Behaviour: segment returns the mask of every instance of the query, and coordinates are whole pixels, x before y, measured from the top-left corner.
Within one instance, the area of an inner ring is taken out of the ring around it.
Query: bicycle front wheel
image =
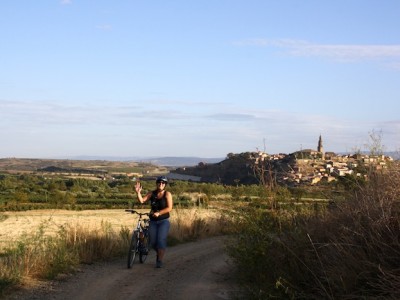
[[[129,248],[127,263],[127,267],[130,268],[133,266],[135,260],[136,254],[137,252],[138,254],[139,244],[138,232],[135,231],[132,236],[131,242]]]
[[[147,232],[145,231],[143,240],[140,244],[139,253],[139,259],[140,263],[144,263],[146,260],[148,255],[149,249],[150,251],[149,244],[149,235],[147,230]]]

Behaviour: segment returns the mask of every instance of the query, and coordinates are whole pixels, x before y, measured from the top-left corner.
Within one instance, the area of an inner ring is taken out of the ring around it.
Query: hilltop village
[[[309,149],[305,149],[289,154],[273,154],[271,155],[261,151],[257,152],[248,152],[237,154],[228,154],[227,159],[219,163],[213,164],[208,164],[200,163],[195,167],[179,168],[171,172],[167,175],[172,179],[176,179],[209,182],[216,182],[226,184],[247,184],[260,183],[261,180],[273,180],[275,183],[290,186],[305,185],[313,185],[325,182],[329,183],[347,175],[357,176],[361,177],[366,175],[366,171],[371,168],[378,169],[383,169],[387,167],[389,163],[393,161],[393,157],[382,155],[370,155],[358,153],[356,154],[338,155],[333,152],[325,152],[323,145],[322,137],[320,136],[318,142],[317,150]]]

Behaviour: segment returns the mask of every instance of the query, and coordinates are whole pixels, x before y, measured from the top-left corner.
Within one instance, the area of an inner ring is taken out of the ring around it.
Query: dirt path
[[[113,262],[83,267],[78,274],[64,280],[53,282],[34,290],[17,292],[5,299],[39,299],[43,300],[80,299],[157,299],[161,300],[178,299],[202,299],[234,299],[238,292],[232,277],[231,266],[227,263],[228,258],[224,251],[224,240],[221,236],[168,248],[163,268],[155,269],[155,254],[152,250],[144,264],[136,264],[130,269],[126,269],[126,259],[120,259]]]

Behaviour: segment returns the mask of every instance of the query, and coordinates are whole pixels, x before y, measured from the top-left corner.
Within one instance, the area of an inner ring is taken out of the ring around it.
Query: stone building
[[[321,156],[322,160],[325,160],[325,152],[323,146],[322,138],[320,134],[318,144],[317,151],[321,153]]]

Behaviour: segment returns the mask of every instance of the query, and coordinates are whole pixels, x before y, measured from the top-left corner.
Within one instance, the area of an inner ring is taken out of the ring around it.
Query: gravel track
[[[224,251],[224,237],[215,237],[168,248],[164,260],[164,266],[160,269],[155,269],[155,252],[151,251],[145,263],[140,265],[137,260],[131,270],[126,268],[126,259],[119,259],[111,262],[94,264],[89,266],[82,266],[78,272],[73,275],[54,281],[41,284],[35,288],[27,289],[21,289],[5,298],[9,300],[16,299],[22,300],[35,299],[47,300],[94,299],[125,299],[156,299],[160,300],[181,299],[201,300],[210,299],[234,299],[238,297],[239,290],[235,284],[233,276],[232,267],[228,262],[228,258]]]

